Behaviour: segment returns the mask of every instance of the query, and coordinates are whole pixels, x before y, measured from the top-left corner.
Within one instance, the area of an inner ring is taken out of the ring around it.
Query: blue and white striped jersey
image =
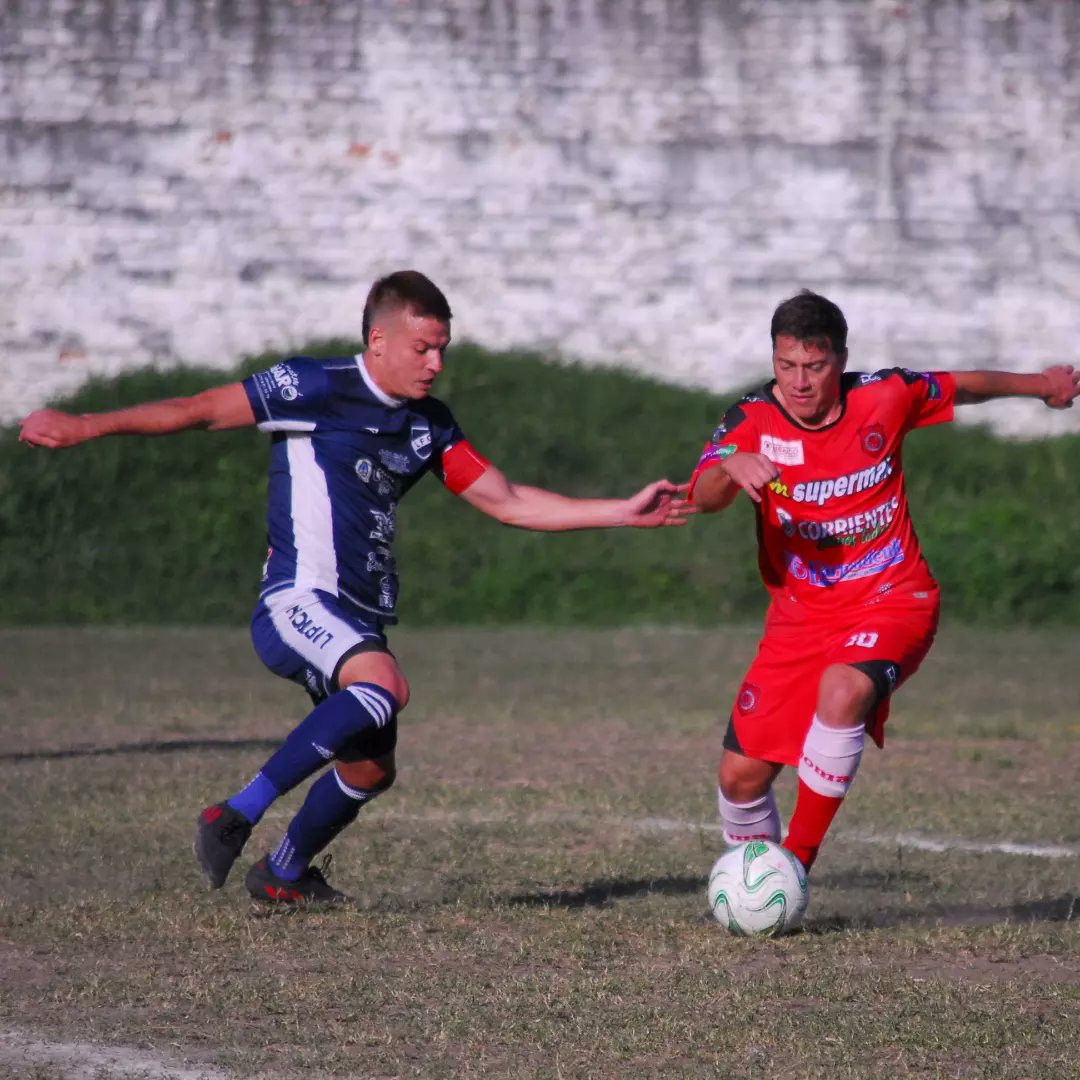
[[[448,408],[437,399],[401,400],[386,395],[371,379],[362,357],[322,360],[296,356],[242,381],[260,430],[273,433],[269,481],[267,522],[269,549],[261,595],[287,585],[318,590],[340,597],[393,623],[399,583],[392,552],[397,501],[430,469],[446,482],[443,456],[454,446],[467,443]]]

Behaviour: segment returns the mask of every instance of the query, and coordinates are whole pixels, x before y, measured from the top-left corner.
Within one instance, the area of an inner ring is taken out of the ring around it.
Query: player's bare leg
[[[834,663],[826,669],[819,683],[817,710],[806,738],[798,768],[798,794],[795,808],[784,844],[808,869],[812,866],[825,835],[852,783],[861,759],[865,736],[865,719],[876,700],[877,692],[871,679],[856,667]]]
[[[783,767],[781,764],[748,757],[725,747],[718,770],[718,804],[726,843],[733,845],[754,839],[765,839],[778,842],[780,838],[780,821],[772,788],[773,782]]]

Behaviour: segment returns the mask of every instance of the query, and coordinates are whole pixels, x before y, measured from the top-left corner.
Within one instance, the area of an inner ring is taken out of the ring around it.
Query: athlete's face
[[[431,316],[419,315],[407,308],[399,308],[377,318],[369,333],[365,361],[370,374],[383,391],[392,396],[417,400],[426,397],[443,366],[445,352],[450,342],[449,324]]]
[[[809,426],[819,426],[833,421],[841,396],[841,377],[846,361],[846,349],[839,356],[829,342],[803,342],[791,336],[778,335],[772,356],[777,395],[788,412],[800,422]]]

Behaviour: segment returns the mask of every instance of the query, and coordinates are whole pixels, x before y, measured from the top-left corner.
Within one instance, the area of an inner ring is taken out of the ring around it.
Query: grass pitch
[[[271,912],[247,900],[241,881],[248,862],[276,842],[303,791],[283,799],[262,822],[225,890],[205,892],[190,850],[196,812],[244,783],[305,710],[306,696],[260,669],[242,631],[0,631],[3,742],[0,751],[0,1075],[48,1078],[71,1072],[2,1055],[4,1031],[62,1042],[117,1044],[155,1053],[189,1075],[371,1077],[939,1077],[1048,1078],[1080,1077],[1080,727],[1077,635],[944,630],[921,674],[896,697],[886,753],[868,750],[859,779],[815,868],[806,931],[776,942],[730,939],[705,913],[705,876],[717,854],[714,766],[729,702],[756,644],[757,628],[708,631],[399,631],[391,641],[413,683],[413,702],[401,720],[399,783],[335,843],[333,882],[356,898],[345,910]],[[994,850],[1004,841],[1064,849],[1056,858]],[[953,843],[944,853],[914,847],[909,836]],[[791,811],[793,776],[780,780],[782,811]]]

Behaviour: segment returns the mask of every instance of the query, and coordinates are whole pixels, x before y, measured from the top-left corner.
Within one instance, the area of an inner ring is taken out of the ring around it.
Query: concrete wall
[[[627,364],[682,383],[729,389],[765,373],[773,305],[805,284],[831,295],[850,316],[854,366],[996,366],[1029,369],[1075,357],[1080,299],[1080,4],[1055,0],[879,3],[875,0],[354,0],[0,0],[0,414],[7,419],[96,373],[154,361],[231,364],[243,353],[358,332],[361,301],[372,277],[401,265],[424,269],[444,286],[456,311],[455,334],[494,346],[531,345],[594,362]],[[1034,432],[1078,425],[1027,404],[996,419]]]

